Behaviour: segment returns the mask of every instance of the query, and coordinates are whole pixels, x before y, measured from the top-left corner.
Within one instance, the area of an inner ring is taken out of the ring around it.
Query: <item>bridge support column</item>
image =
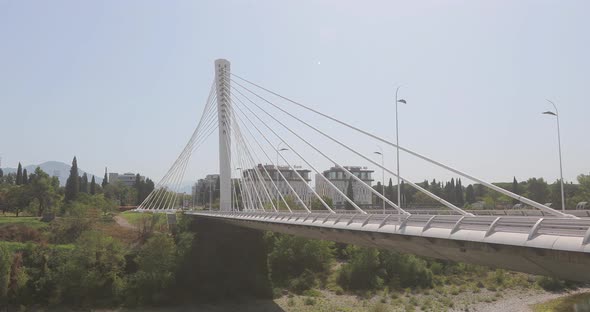
[[[219,59],[215,61],[215,78],[217,101],[219,132],[219,154],[220,176],[220,211],[231,211],[232,207],[231,184],[231,174],[232,170],[231,165],[231,120],[230,83],[230,62],[224,59]]]

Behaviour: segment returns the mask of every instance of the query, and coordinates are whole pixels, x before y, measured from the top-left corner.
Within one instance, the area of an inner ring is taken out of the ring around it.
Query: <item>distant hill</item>
[[[69,175],[71,165],[62,162],[56,161],[49,161],[36,165],[30,165],[22,167],[27,170],[28,174],[33,173],[37,167],[40,167],[43,171],[47,173],[51,176],[57,176],[60,181],[60,185],[64,186]],[[2,168],[5,174],[12,173],[16,173],[17,169],[15,168]],[[79,175],[81,176],[85,173],[87,173],[89,181],[91,181],[93,174],[85,172],[79,168]],[[102,183],[102,177],[94,175],[95,179],[98,184]]]

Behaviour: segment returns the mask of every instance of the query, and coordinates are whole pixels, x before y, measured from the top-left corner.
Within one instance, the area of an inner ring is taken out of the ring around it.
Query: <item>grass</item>
[[[37,217],[30,217],[18,216],[20,217],[12,216],[0,216],[0,226],[11,225],[22,225],[33,228],[37,229],[46,228],[48,224],[39,220],[41,219]]]
[[[560,312],[573,311],[573,306],[575,303],[586,302],[590,303],[590,293],[583,293],[559,298],[542,303],[531,306],[534,312]]]
[[[130,224],[135,225],[140,225],[141,221],[145,218],[149,218],[153,216],[149,213],[142,213],[131,211],[127,211],[122,213],[121,212],[120,216],[127,220]],[[162,214],[158,214],[158,221],[156,225],[159,226],[166,225],[167,221],[166,216]]]

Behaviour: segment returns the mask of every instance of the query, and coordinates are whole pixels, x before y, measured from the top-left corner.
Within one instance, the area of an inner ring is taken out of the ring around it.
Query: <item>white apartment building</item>
[[[122,174],[114,173],[109,173],[108,176],[108,182],[111,183],[115,183],[120,182],[127,186],[132,186],[135,184],[136,180],[136,174],[132,173],[126,173]],[[145,181],[145,177],[144,176],[140,176],[140,181]]]
[[[343,193],[346,194],[349,183],[352,183],[354,201],[360,208],[372,206],[372,194],[370,190],[359,182],[353,179],[343,170],[337,167],[333,167],[328,170],[324,171],[322,175],[326,178]],[[344,196],[340,195],[337,191],[324,180],[321,175],[317,174],[315,182],[316,187],[316,191],[320,196],[324,196],[332,199],[334,208],[339,209],[344,209],[346,205],[346,201]],[[373,170],[366,169],[368,167],[354,166],[343,166],[349,171],[365,183],[370,186],[373,180],[372,177]]]

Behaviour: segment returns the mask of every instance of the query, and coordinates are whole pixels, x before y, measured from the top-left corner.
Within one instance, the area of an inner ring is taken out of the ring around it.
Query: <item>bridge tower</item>
[[[220,211],[231,211],[232,204],[231,201],[231,174],[232,170],[231,165],[231,125],[230,78],[230,62],[224,59],[217,59],[215,62],[215,78],[219,128],[219,149],[220,181]]]

